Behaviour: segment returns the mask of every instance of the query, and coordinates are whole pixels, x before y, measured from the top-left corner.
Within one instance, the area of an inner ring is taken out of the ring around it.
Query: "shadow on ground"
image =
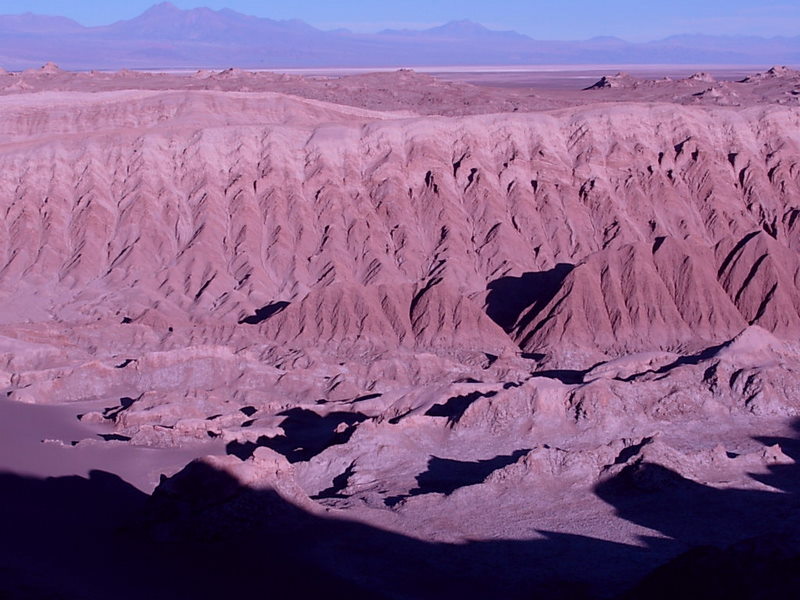
[[[531,450],[522,448],[509,455],[499,455],[489,459],[474,461],[462,461],[432,456],[428,459],[427,470],[416,476],[417,487],[409,491],[408,494],[386,498],[384,502],[389,507],[395,506],[401,501],[410,497],[434,493],[448,495],[463,487],[481,483],[492,473],[516,462]]]
[[[291,304],[286,301],[277,301],[257,309],[253,315],[246,316],[239,321],[239,324],[257,325],[265,321],[271,317],[281,312]]]
[[[258,597],[263,598],[456,598],[507,599],[611,597],[627,591],[626,598],[792,598],[798,586],[798,466],[776,466],[762,480],[777,491],[718,490],[692,482],[658,465],[636,463],[597,487],[597,495],[614,506],[620,517],[662,533],[635,546],[568,534],[532,531],[529,540],[485,540],[459,544],[433,543],[299,508],[273,491],[249,489],[203,463],[192,463],[148,497],[114,475],[93,471],[90,476],[36,479],[9,474],[0,475],[3,510],[0,514],[0,598],[127,599]],[[453,465],[435,464],[438,479],[429,488],[449,489]],[[765,444],[780,443],[786,454],[800,458],[800,445],[796,439],[762,440]]]
[[[508,276],[497,279],[489,283],[485,309],[488,316],[508,333],[514,330],[521,331],[532,322],[535,318],[555,296],[574,266],[567,263],[561,263],[546,271],[524,273],[521,277]]]
[[[262,436],[255,442],[230,442],[226,447],[226,452],[243,460],[250,458],[258,447],[267,447],[283,455],[291,462],[306,461],[332,446],[347,443],[354,431],[353,426],[366,420],[367,416],[359,412],[333,412],[323,415],[311,410],[299,408],[292,408],[277,414],[284,417],[280,425],[284,435],[274,437]]]

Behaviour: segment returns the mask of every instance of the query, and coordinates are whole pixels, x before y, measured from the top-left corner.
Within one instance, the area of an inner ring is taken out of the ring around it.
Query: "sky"
[[[360,32],[372,32],[387,28],[426,28],[457,19],[471,19],[494,29],[512,29],[538,39],[554,39],[571,40],[610,35],[633,41],[647,41],[681,33],[699,33],[719,35],[800,36],[800,0],[671,0],[664,2],[649,0],[404,0],[395,3],[382,0],[183,0],[171,0],[179,8],[207,7],[217,9],[226,7],[243,13],[276,19],[298,18],[323,29],[346,28]],[[100,25],[135,17],[153,4],[156,0],[0,0],[0,14],[17,14],[23,12],[67,16],[85,25]]]

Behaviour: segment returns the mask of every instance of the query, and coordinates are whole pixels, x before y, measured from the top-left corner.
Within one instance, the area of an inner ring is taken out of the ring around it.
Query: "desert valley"
[[[4,547],[0,552],[0,598],[181,598],[250,595],[343,598],[768,598],[798,583],[800,521],[797,464],[800,448],[800,72],[786,66],[750,71],[740,79],[718,79],[712,72],[665,78],[609,73],[587,88],[502,83],[500,74],[482,86],[405,69],[350,75],[304,75],[231,69],[190,72],[67,71],[52,64],[0,76],[0,401]]]

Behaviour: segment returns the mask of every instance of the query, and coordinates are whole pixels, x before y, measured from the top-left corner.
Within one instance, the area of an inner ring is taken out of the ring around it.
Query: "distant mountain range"
[[[276,20],[245,15],[228,9],[216,10],[205,8],[182,10],[169,3],[157,4],[136,18],[98,27],[87,27],[64,17],[29,14],[0,16],[0,68],[21,69],[52,61],[67,69],[239,67],[250,68],[327,67],[383,67],[453,65],[576,64],[735,64],[747,65],[800,64],[800,36],[774,38],[682,35],[645,43],[632,43],[612,37],[599,37],[583,41],[541,41],[513,31],[496,31],[470,21],[456,21],[425,30],[385,30],[375,34],[357,34],[346,30],[324,31],[298,20]]]

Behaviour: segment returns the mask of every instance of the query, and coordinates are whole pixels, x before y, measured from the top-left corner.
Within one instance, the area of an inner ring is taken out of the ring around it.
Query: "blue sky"
[[[784,35],[800,36],[800,0],[670,0],[663,2],[647,0],[402,0],[395,2],[380,0],[223,0],[173,0],[173,4],[182,8],[205,6],[216,9],[226,7],[249,14],[279,19],[298,18],[325,29],[343,27],[365,32],[391,27],[425,28],[455,19],[467,18],[497,29],[513,29],[539,39],[583,39],[599,35],[612,35],[633,41],[651,40],[677,33],[742,34],[767,36]],[[155,0],[34,0],[18,1],[0,0],[0,14],[14,14],[27,11],[68,16],[86,25],[97,25],[134,17],[153,4]]]

